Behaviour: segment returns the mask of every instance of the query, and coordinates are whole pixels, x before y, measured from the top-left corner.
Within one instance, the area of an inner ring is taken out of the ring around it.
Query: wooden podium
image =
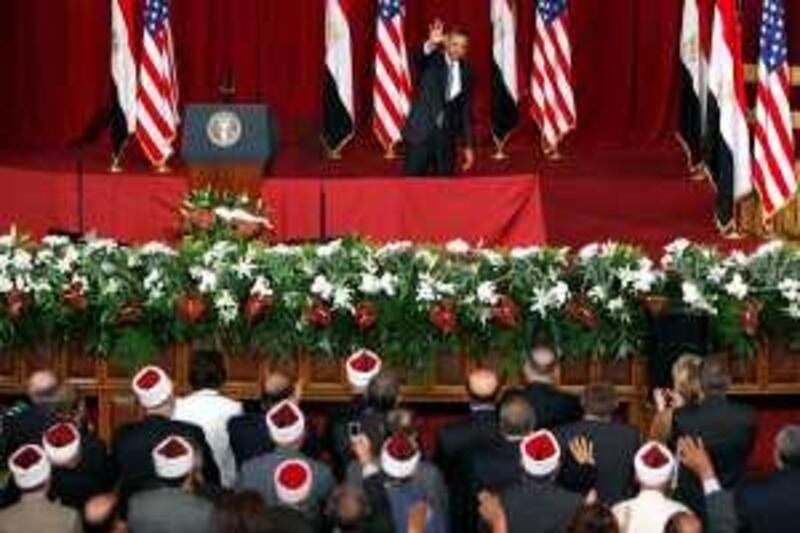
[[[188,168],[191,188],[211,186],[216,189],[238,193],[257,194],[260,180],[264,174],[265,169],[275,152],[277,143],[274,122],[266,105],[254,104],[192,104],[187,107],[183,133],[182,156]]]

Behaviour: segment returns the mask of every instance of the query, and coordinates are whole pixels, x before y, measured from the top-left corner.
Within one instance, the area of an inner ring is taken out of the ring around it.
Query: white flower
[[[796,303],[791,303],[786,309],[787,314],[793,319],[800,319],[800,304]]]
[[[739,250],[734,250],[729,254],[728,258],[728,262],[736,266],[745,266],[749,261],[748,256]]]
[[[778,283],[778,289],[784,298],[791,302],[800,302],[800,281],[791,278],[787,278]]]
[[[493,266],[502,266],[504,263],[504,259],[503,255],[493,250],[487,249],[481,249],[480,254],[487,262]]]
[[[214,300],[214,306],[222,322],[228,324],[236,320],[238,313],[239,305],[231,292],[227,290],[221,290]]]
[[[385,295],[389,297],[394,297],[396,294],[396,288],[398,281],[398,277],[391,273],[387,272],[381,276],[380,281],[380,286]]]
[[[152,241],[141,246],[139,250],[141,254],[148,256],[149,255],[156,255],[175,256],[177,253],[173,248],[161,242],[156,241]]]
[[[728,271],[726,267],[721,265],[716,265],[711,267],[709,271],[708,276],[709,281],[716,284],[720,284],[726,276]]]
[[[296,255],[300,251],[299,247],[285,244],[281,243],[274,246],[268,247],[265,251],[272,254],[284,256]]]
[[[683,301],[691,308],[700,311],[707,312],[711,314],[716,314],[716,310],[702,293],[696,284],[685,280],[681,285]]]
[[[70,241],[68,237],[60,235],[49,235],[42,238],[41,243],[48,247],[57,247],[64,246],[70,243]]]
[[[562,281],[558,281],[549,288],[541,287],[534,289],[533,302],[531,306],[531,310],[539,315],[543,318],[547,316],[550,310],[559,309],[565,304],[569,297],[570,293],[568,285]]]
[[[497,304],[499,297],[496,291],[496,287],[494,283],[490,281],[484,281],[478,285],[476,292],[477,298],[479,302],[485,305],[493,306]]]
[[[361,273],[361,281],[359,286],[359,290],[363,293],[369,295],[375,295],[382,291],[381,283],[381,279],[377,276],[371,273]]]
[[[317,257],[324,258],[330,257],[339,251],[342,247],[342,241],[338,239],[325,244],[321,245],[317,247],[316,252]]]
[[[88,241],[85,246],[85,249],[88,254],[91,254],[97,252],[110,252],[118,248],[118,243],[112,239],[102,238],[96,238]]]
[[[382,257],[386,255],[398,254],[406,251],[410,249],[413,245],[410,241],[402,240],[404,241],[395,241],[387,243],[380,248],[377,252],[377,257]]]
[[[415,254],[415,259],[425,264],[430,269],[436,262],[438,258],[436,254],[431,251],[427,249],[419,249]]]
[[[604,302],[608,297],[607,289],[601,286],[597,285],[591,288],[587,293],[587,296],[591,299],[597,302]]]
[[[749,291],[749,287],[740,274],[736,273],[728,284],[724,287],[727,294],[739,300],[742,300],[747,297]]]
[[[523,260],[528,258],[540,252],[540,247],[536,246],[530,246],[528,247],[516,247],[511,249],[510,256],[511,258],[517,260]]]
[[[198,284],[198,291],[203,294],[207,294],[216,290],[218,282],[218,277],[216,273],[210,269],[194,266],[189,269],[189,274]]]
[[[598,255],[600,248],[599,244],[595,243],[591,243],[584,246],[579,250],[578,255],[579,260],[585,262],[594,257]]]
[[[324,275],[317,275],[314,279],[310,288],[310,292],[320,298],[327,301],[330,300],[333,295],[334,287],[327,279]]]
[[[624,309],[624,301],[621,297],[617,297],[608,301],[607,305],[607,309],[612,313],[618,312]]]
[[[13,267],[19,270],[29,270],[32,265],[32,257],[30,253],[24,250],[15,250],[11,263],[12,262]]]
[[[451,283],[443,282],[437,282],[435,286],[436,292],[440,294],[440,295],[444,295],[451,296],[455,294],[455,285]]]
[[[112,296],[118,294],[121,289],[121,283],[116,278],[112,278],[103,286],[102,293],[103,295]]]
[[[456,239],[448,242],[445,246],[446,251],[451,254],[456,255],[464,255],[468,253],[472,249],[469,243],[462,239]]]
[[[256,266],[252,261],[251,257],[242,257],[232,268],[234,274],[241,279],[247,280],[252,279]]]
[[[432,302],[436,300],[437,296],[433,279],[427,275],[422,275],[419,280],[419,284],[417,288],[416,299],[419,302]]]
[[[760,258],[766,255],[770,255],[779,251],[784,247],[784,242],[780,240],[773,240],[761,245],[752,255],[752,257]]]
[[[10,277],[4,276],[0,276],[0,293],[8,293],[14,288],[14,284]]]
[[[336,309],[344,309],[348,310],[352,309],[352,289],[345,286],[338,286],[334,289],[333,296],[333,307]]]
[[[259,275],[256,279],[250,291],[251,295],[264,298],[270,297],[275,293],[271,287],[269,280]]]
[[[687,249],[691,246],[691,242],[684,238],[679,238],[674,240],[670,243],[664,247],[666,253],[672,255],[680,255]]]

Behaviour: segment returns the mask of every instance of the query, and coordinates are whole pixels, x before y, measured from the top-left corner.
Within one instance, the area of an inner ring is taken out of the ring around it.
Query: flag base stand
[[[693,182],[701,182],[706,180],[706,175],[703,168],[699,166],[699,168],[692,169],[692,172],[689,177],[689,180]]]
[[[496,150],[492,155],[492,159],[497,161],[506,160],[510,157],[508,153],[504,151],[502,146],[498,146]]]
[[[327,151],[326,155],[329,160],[337,160],[335,161],[341,160],[342,156],[341,157],[341,152],[337,151]]]
[[[393,146],[392,146],[388,148],[387,148],[383,156],[384,160],[393,160],[397,159],[397,154],[395,151]]]
[[[165,163],[161,163],[163,164],[158,165],[153,168],[154,172],[158,174],[167,174],[171,172],[172,172],[172,170],[170,166]]]
[[[563,154],[556,149],[548,151],[543,152],[546,160],[550,161],[558,161],[563,159],[564,158]]]
[[[117,174],[122,172],[124,169],[121,156],[112,156],[112,158],[108,170],[111,173]]]

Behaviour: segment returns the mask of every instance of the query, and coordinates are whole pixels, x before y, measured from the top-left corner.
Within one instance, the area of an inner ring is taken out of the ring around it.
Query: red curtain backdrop
[[[183,103],[216,100],[223,74],[231,68],[235,75],[238,101],[267,102],[278,114],[282,138],[287,142],[317,143],[320,112],[320,94],[324,38],[324,0],[173,0],[173,19]],[[0,4],[0,103],[0,145],[61,147],[84,134],[107,103],[110,92],[109,67],[109,0],[3,0]],[[680,29],[682,0],[578,0],[572,2],[572,28],[579,127],[574,140],[579,146],[640,145],[658,142],[669,137],[674,128],[677,105],[677,40]],[[465,28],[472,38],[472,62],[478,75],[474,113],[487,141],[486,128],[489,116],[490,46],[489,0],[408,0],[408,42],[417,46],[425,37],[428,22],[436,17]],[[352,30],[356,69],[358,128],[360,138],[371,138],[370,122],[375,0],[355,0]],[[530,59],[534,0],[518,0],[520,60],[525,87]],[[749,55],[753,57],[761,0],[744,0]],[[792,40],[793,63],[800,63],[800,11],[788,2]],[[533,142],[533,131],[527,119],[517,142]]]

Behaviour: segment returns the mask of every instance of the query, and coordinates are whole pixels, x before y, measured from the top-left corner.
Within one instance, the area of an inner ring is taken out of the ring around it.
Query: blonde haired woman
[[[672,389],[654,389],[653,395],[657,410],[650,428],[650,438],[665,443],[669,441],[671,434],[673,417],[675,410],[686,405],[698,404],[702,399],[702,390],[700,376],[703,359],[695,354],[683,354],[675,362],[672,367],[672,379],[673,385]]]

